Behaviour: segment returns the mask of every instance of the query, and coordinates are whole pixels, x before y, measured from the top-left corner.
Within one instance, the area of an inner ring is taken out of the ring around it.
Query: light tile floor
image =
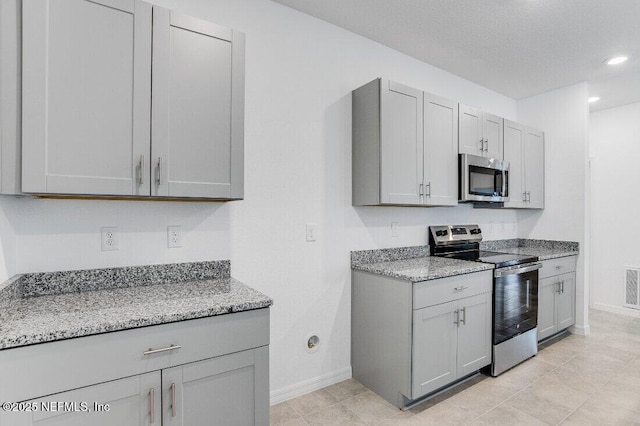
[[[399,410],[353,379],[342,382],[271,407],[271,425],[546,425],[640,425],[640,319],[592,310],[590,314],[591,333],[588,337],[569,335],[544,345],[537,356],[497,378],[492,378],[481,375],[405,412]]]

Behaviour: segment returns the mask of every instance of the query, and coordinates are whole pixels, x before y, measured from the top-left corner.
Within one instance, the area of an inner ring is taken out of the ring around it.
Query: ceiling
[[[591,105],[591,111],[640,101],[640,0],[273,0],[356,33],[515,99],[520,99],[583,81],[589,82],[590,94],[600,96],[601,100]],[[604,59],[623,53],[631,59],[617,67],[604,64]]]

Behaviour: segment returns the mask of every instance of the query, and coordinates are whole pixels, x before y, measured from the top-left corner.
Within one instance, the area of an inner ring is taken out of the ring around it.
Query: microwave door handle
[[[503,170],[502,173],[502,191],[501,195],[502,197],[506,197],[507,196],[506,192],[506,188],[507,182],[506,183],[507,176],[507,172]]]

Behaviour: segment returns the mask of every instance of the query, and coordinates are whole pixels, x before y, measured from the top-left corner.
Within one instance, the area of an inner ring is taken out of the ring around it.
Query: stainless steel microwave
[[[490,202],[501,203],[509,201],[509,171],[510,165],[508,161],[483,157],[469,154],[459,154],[459,201],[464,202]]]

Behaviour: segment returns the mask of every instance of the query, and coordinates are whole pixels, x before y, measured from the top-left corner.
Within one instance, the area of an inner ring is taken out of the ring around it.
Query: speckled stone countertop
[[[429,280],[493,269],[493,265],[476,262],[451,259],[434,256],[429,256],[429,246],[415,246],[385,249],[351,251],[351,263],[352,269],[368,272],[414,282]],[[486,250],[517,254],[523,254],[536,256],[541,260],[546,260],[580,254],[578,242],[526,239],[511,239],[507,240],[482,241],[479,248]]]
[[[185,266],[194,264],[161,265],[135,268],[147,268],[147,275],[138,279],[124,273],[120,286],[101,289],[95,287],[90,291],[55,291],[56,285],[49,285],[45,295],[31,296],[32,292],[23,293],[24,289],[31,288],[24,281],[29,282],[29,275],[13,278],[8,284],[0,285],[0,298],[2,302],[0,314],[0,349],[4,349],[70,338],[224,314],[268,307],[273,303],[270,298],[229,276],[228,262],[215,265],[204,265],[210,276],[195,280],[191,274],[173,273],[177,270],[186,271]],[[174,272],[169,273],[176,281],[154,284],[148,280],[148,273],[153,276],[158,270]],[[62,278],[63,288],[68,290],[70,280]],[[78,276],[87,276],[77,271],[68,271]],[[67,277],[67,273],[60,272],[57,277]],[[202,273],[202,264],[195,267]],[[191,278],[186,281],[180,278]]]
[[[497,251],[507,253],[528,255],[537,256],[540,261],[563,257],[579,255],[579,245],[577,242],[565,241],[542,240],[530,239],[510,239],[508,240],[482,241],[480,245],[481,249],[486,250]]]
[[[355,263],[351,265],[353,269],[414,282],[424,281],[493,269],[493,265],[489,264],[432,256],[422,257],[382,262],[366,263]]]

